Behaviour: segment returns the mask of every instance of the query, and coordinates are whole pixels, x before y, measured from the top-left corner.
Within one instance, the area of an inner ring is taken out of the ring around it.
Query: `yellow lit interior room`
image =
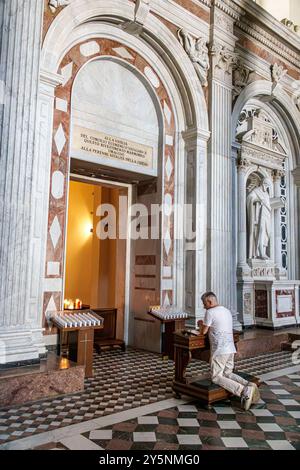
[[[64,299],[80,299],[84,304],[94,308],[100,308],[113,307],[118,309],[119,316],[123,317],[124,307],[126,240],[114,239],[98,240],[96,227],[101,218],[96,216],[97,207],[102,203],[109,203],[113,205],[118,215],[118,204],[120,189],[116,188],[90,184],[71,180],[69,188],[69,196],[66,259],[65,286]]]

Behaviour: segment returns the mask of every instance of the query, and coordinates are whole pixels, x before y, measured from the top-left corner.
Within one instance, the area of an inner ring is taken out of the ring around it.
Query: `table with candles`
[[[93,354],[94,332],[96,330],[103,329],[104,325],[104,322],[102,317],[89,309],[71,310],[56,311],[52,313],[51,318],[52,323],[59,329],[59,354],[62,356],[66,356],[72,361],[85,366],[85,377],[93,377],[93,370],[92,366],[93,362]]]

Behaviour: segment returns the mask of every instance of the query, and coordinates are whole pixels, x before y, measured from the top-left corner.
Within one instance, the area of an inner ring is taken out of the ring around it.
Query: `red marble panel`
[[[267,295],[267,291],[265,290],[255,290],[255,317],[262,318],[268,318],[268,310]]]

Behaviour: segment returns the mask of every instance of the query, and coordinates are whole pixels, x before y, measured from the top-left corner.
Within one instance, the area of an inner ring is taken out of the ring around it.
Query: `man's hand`
[[[200,334],[204,334],[203,335],[207,334],[209,327],[208,328],[205,324],[204,326],[203,320],[199,320],[198,322],[198,326],[199,328]]]

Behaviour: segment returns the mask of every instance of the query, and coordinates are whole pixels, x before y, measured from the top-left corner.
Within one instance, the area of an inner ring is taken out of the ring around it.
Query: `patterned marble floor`
[[[241,410],[238,400],[233,400],[218,404],[211,410],[205,410],[196,402],[182,404],[150,414],[144,415],[111,425],[105,426],[65,438],[56,443],[52,441],[35,449],[63,450],[70,449],[125,450],[210,450],[242,449],[269,450],[300,450],[300,373],[281,377],[276,380],[266,382],[261,388],[261,401],[247,412]]]
[[[108,351],[94,357],[94,377],[86,380],[85,390],[80,393],[0,410],[0,445],[10,441],[21,439],[38,434],[56,430],[60,428],[84,422],[109,415],[159,402],[173,397],[172,388],[172,382],[174,374],[174,362],[163,360],[159,355],[138,350],[128,349],[125,353],[119,350]],[[292,366],[291,353],[287,352],[280,352],[255,357],[237,362],[237,370],[253,373],[257,375]],[[187,375],[198,375],[208,370],[208,365],[203,362],[193,360],[188,368]]]

